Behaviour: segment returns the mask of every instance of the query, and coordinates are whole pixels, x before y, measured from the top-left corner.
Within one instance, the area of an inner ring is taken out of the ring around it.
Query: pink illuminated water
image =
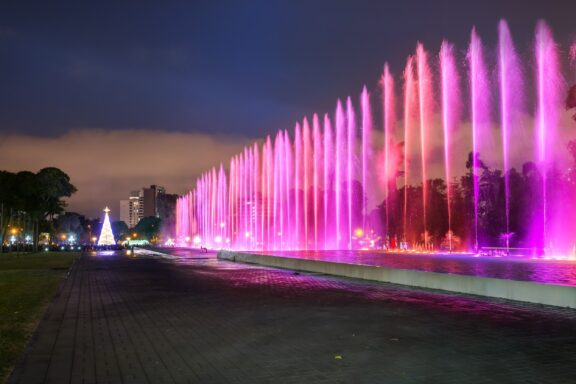
[[[335,249],[340,249],[343,247],[342,242],[343,222],[342,218],[343,214],[342,199],[343,191],[342,187],[344,178],[343,177],[345,161],[344,135],[345,133],[345,120],[343,108],[339,99],[336,109],[336,139],[335,162],[336,166],[335,181],[335,185],[334,189],[335,197],[336,226],[335,231]]]
[[[505,170],[510,169],[510,146],[511,134],[513,130],[519,123],[519,118],[522,101],[522,94],[523,87],[520,66],[520,61],[517,55],[507,23],[502,19],[498,26],[499,33],[498,54],[499,87],[500,89],[500,110],[501,120],[503,164]],[[504,172],[506,233],[510,233],[510,187],[509,172]],[[506,236],[506,247],[509,248],[509,236]]]
[[[411,55],[407,61],[404,71],[404,157],[404,193],[403,216],[403,236],[406,242],[409,240],[408,236],[410,224],[408,215],[409,203],[409,198],[408,193],[409,189],[411,158],[412,130],[414,129],[415,104],[416,94],[416,83],[414,77],[414,59]],[[417,241],[417,239],[411,239],[413,241]]]
[[[389,68],[388,64],[385,64],[381,81],[383,98],[382,102],[383,106],[383,110],[384,164],[383,181],[384,191],[384,195],[387,200],[385,207],[385,228],[387,231],[390,226],[390,207],[392,199],[390,186],[396,187],[396,165],[392,160],[397,160],[392,154],[391,147],[393,144],[393,137],[395,129],[396,119],[395,107],[394,80]]]
[[[428,55],[422,44],[417,44],[416,54],[418,81],[418,101],[420,130],[421,162],[422,188],[422,216],[424,232],[423,238],[426,249],[428,246],[428,221],[427,223],[428,209],[428,169],[429,153],[428,140],[431,120],[432,118],[432,84],[431,73],[428,62]]]
[[[333,219],[336,211],[333,205],[335,200],[333,196],[334,186],[334,163],[332,160],[334,155],[332,125],[327,113],[324,117],[324,146],[323,150],[324,160],[324,168],[323,172],[324,180],[324,193],[323,208],[324,206],[323,239],[324,249],[330,249],[334,248],[334,243],[330,240],[328,235],[334,233],[334,221]]]
[[[445,180],[447,181],[446,190],[448,222],[448,236],[449,250],[453,250],[452,237],[452,215],[451,204],[452,200],[451,185],[452,176],[451,163],[451,139],[458,123],[458,118],[460,105],[459,100],[459,82],[454,53],[454,49],[453,45],[444,41],[442,44],[439,57],[441,76],[442,112],[443,141],[444,147],[444,158]]]
[[[474,28],[471,34],[471,39],[468,53],[469,69],[470,96],[471,104],[472,145],[473,151],[471,169],[471,173],[473,181],[474,211],[474,249],[478,249],[479,245],[479,205],[478,205],[480,189],[480,166],[478,154],[480,149],[481,142],[487,137],[486,132],[489,128],[488,123],[489,105],[488,101],[489,95],[488,80],[488,76],[485,64],[482,41]]]
[[[368,190],[374,187],[369,181],[369,178],[372,173],[369,167],[373,163],[371,143],[372,143],[372,117],[370,107],[370,101],[367,89],[364,86],[361,96],[362,123],[361,127],[362,135],[362,145],[361,149],[362,157],[362,186]],[[366,217],[368,213],[368,199],[364,198],[362,201],[362,228],[367,228],[366,223]]]
[[[547,169],[553,165],[553,151],[555,151],[559,118],[559,106],[563,102],[561,94],[563,84],[557,46],[550,29],[544,22],[540,21],[537,25],[535,40],[535,51],[537,70],[537,80],[536,137],[537,160],[542,176],[542,203],[541,222],[535,221],[534,225],[535,231],[542,233],[542,243],[544,247],[565,249],[573,243],[574,231],[573,216],[560,206],[552,204],[548,201],[548,186]]]
[[[355,139],[356,129],[355,114],[351,99],[349,96],[347,100],[346,112],[347,134],[347,168],[347,205],[348,233],[347,246],[349,250],[352,246],[352,240],[354,227],[353,226],[353,184],[355,176],[354,172],[355,150]]]
[[[547,173],[556,162],[556,149],[565,145],[558,140],[564,88],[560,51],[549,27],[543,21],[537,24],[533,50],[524,56],[517,52],[506,21],[499,21],[498,42],[494,57],[487,54],[494,51],[483,45],[480,35],[473,28],[465,57],[462,49],[443,41],[439,52],[432,52],[419,43],[396,78],[402,83],[396,86],[392,68],[386,63],[380,80],[381,90],[364,87],[356,94],[337,101],[334,112],[305,117],[297,123],[293,131],[281,130],[249,145],[228,162],[200,174],[192,191],[178,198],[176,213],[176,236],[180,244],[246,250],[303,250],[352,249],[378,247],[437,249],[439,240],[430,241],[428,232],[437,210],[431,199],[429,188],[432,178],[443,178],[445,182],[447,227],[448,250],[453,250],[452,233],[457,230],[465,237],[460,248],[475,249],[486,245],[481,231],[483,216],[481,201],[484,164],[503,168],[505,205],[500,218],[510,232],[512,212],[510,170],[514,165],[514,153],[529,153],[534,147],[534,156],[526,155],[524,160],[534,160],[541,175],[540,199],[526,218],[534,222],[527,236],[532,246],[565,252],[575,245],[576,225],[569,220],[576,212],[565,212],[561,201],[552,195]],[[453,184],[467,173],[470,178],[473,206],[468,222],[454,223]],[[524,104],[525,95],[534,95],[531,112]],[[467,171],[463,168],[471,148],[473,154]]]

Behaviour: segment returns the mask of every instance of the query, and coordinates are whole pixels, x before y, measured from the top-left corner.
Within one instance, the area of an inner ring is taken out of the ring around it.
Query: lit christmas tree
[[[105,214],[104,222],[102,228],[98,241],[97,245],[114,245],[116,244],[114,236],[111,227],[108,212],[109,214],[110,210],[107,206],[104,210]]]

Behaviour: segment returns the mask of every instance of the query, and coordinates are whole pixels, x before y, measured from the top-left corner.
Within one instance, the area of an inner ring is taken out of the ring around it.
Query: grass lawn
[[[15,362],[25,346],[43,313],[50,299],[54,295],[72,263],[80,254],[75,252],[43,252],[28,254],[12,254],[0,253],[0,383],[5,381]]]

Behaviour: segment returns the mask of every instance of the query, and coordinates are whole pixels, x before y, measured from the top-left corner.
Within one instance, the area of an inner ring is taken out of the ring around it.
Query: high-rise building
[[[142,218],[152,216],[162,218],[165,214],[162,205],[159,201],[166,195],[165,188],[157,185],[152,185],[148,188],[142,188],[139,190],[131,192],[128,200],[120,200],[120,212],[121,220],[125,221],[127,225],[131,228],[135,227]]]
[[[127,222],[129,228],[133,228],[137,224],[141,217],[140,214],[140,206],[139,191],[132,191],[129,198],[129,222]]]
[[[145,217],[156,216],[156,189],[154,185],[149,188],[143,188],[139,191],[139,195],[140,207],[139,205],[140,213],[140,218]]]

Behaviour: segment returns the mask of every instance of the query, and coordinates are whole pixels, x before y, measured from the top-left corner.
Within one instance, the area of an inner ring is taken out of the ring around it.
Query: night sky
[[[388,61],[395,75],[400,75],[407,56],[413,52],[417,41],[422,41],[429,50],[436,53],[444,37],[464,51],[474,24],[489,47],[495,46],[498,19],[507,18],[518,48],[526,51],[532,45],[535,22],[542,17],[551,25],[559,43],[566,47],[576,35],[576,2],[568,0],[512,1],[260,1],[173,1],[159,2],[3,1],[0,10],[0,169],[34,171],[52,164],[69,173],[80,191],[70,202],[70,209],[96,216],[104,204],[117,211],[118,201],[132,190],[154,183],[165,185],[171,193],[184,193],[201,170],[226,160],[250,140],[284,128],[291,129],[296,121],[315,112],[332,112],[337,97],[357,96],[364,84],[375,93],[384,61]]]

